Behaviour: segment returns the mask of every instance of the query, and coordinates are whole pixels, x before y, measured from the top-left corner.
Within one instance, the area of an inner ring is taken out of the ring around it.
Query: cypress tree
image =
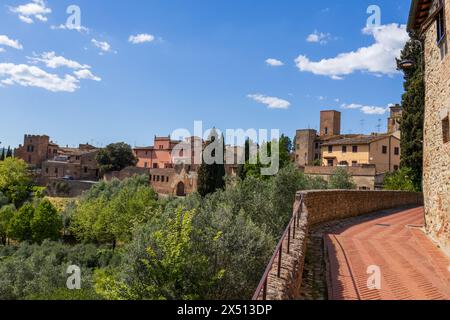
[[[216,190],[225,188],[225,183],[224,179],[225,175],[225,170],[224,157],[220,163],[206,164],[203,157],[202,164],[199,169],[198,174],[198,191],[200,195],[204,197],[209,194],[214,193]],[[223,135],[220,139],[216,131],[217,130],[213,130],[208,140],[207,145],[208,146],[216,141],[219,138],[219,146],[225,150],[224,140]],[[215,156],[214,152],[211,156]]]
[[[5,159],[5,150],[6,149],[2,148],[2,152],[0,156],[0,161],[4,161]]]
[[[403,115],[401,123],[401,130],[402,134],[401,143],[401,167],[411,169],[411,179],[414,186],[417,191],[422,191],[423,159],[423,141],[424,119],[425,95],[423,56],[422,48],[417,37],[412,33],[411,40],[407,42],[401,53],[400,59],[396,62],[400,70],[400,61],[405,60],[409,60],[415,63],[413,67],[403,70],[405,79],[404,86],[405,92],[402,97]]]
[[[9,145],[6,153],[6,158],[11,158],[13,157],[13,153],[11,148]]]

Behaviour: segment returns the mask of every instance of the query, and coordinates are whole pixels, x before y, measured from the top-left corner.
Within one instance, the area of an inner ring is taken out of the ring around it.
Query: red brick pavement
[[[328,256],[328,274],[329,298],[333,300],[450,300],[450,259],[428,239],[421,229],[424,224],[424,213],[423,208],[415,208],[386,216],[382,215],[371,220],[350,226],[332,233],[325,234],[325,245]],[[368,266],[376,266],[380,267],[381,289],[369,289],[368,284]]]

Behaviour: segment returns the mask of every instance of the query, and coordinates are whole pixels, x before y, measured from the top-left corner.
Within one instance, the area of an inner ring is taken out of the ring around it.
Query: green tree
[[[338,168],[333,174],[330,179],[329,186],[330,189],[339,190],[352,190],[356,189],[356,185],[353,180],[352,176],[343,168]]]
[[[105,149],[100,150],[96,158],[101,170],[104,172],[119,171],[125,168],[130,166],[134,166],[137,164],[137,160],[130,145],[123,143],[116,143],[108,145]]]
[[[16,211],[16,208],[12,205],[6,205],[0,208],[0,244],[5,245],[7,245],[8,239],[10,236],[10,227],[12,219]]]
[[[404,86],[405,92],[402,98],[403,114],[401,122],[402,139],[401,140],[401,167],[411,168],[410,175],[415,191],[422,191],[423,157],[423,141],[424,119],[425,93],[425,89],[423,67],[423,56],[422,47],[418,38],[415,34],[411,34],[411,40],[407,42],[401,53],[400,59],[397,62],[400,70],[400,62],[404,60],[409,60],[413,62],[413,67],[403,70],[405,79]]]
[[[46,239],[52,240],[56,240],[60,238],[60,232],[62,228],[62,220],[57,210],[50,201],[46,200],[42,200],[38,205],[35,210],[35,212],[30,224],[33,240],[38,243],[42,243]]]
[[[214,146],[216,147],[210,152],[212,153],[207,155],[204,151],[202,162],[198,172],[198,193],[204,197],[209,194],[214,193],[216,190],[225,188],[225,157],[224,159],[225,144],[223,136],[219,138],[217,131],[213,129],[207,142],[207,146],[204,150],[208,150]],[[222,149],[222,155],[221,159],[217,159],[213,164],[205,162],[205,156],[210,156],[215,159],[218,149]]]
[[[9,145],[6,153],[6,157],[4,158],[12,158],[13,156],[13,152],[10,146]]]
[[[28,169],[28,165],[23,160],[12,158],[6,158],[5,160],[0,162],[0,191],[8,198],[9,202],[15,203],[16,207],[20,207],[31,195],[32,191],[32,184],[31,175]]]
[[[148,176],[136,176],[120,182],[117,179],[107,183],[103,182],[94,187],[83,196],[74,210],[71,220],[70,231],[75,235],[77,239],[85,241],[94,241],[102,243],[110,243],[115,247],[117,241],[129,242],[131,239],[133,228],[146,222],[152,219],[157,210],[157,194],[148,186]]]
[[[195,214],[194,210],[188,212],[180,206],[173,216],[166,216],[157,224],[146,225],[138,230],[132,243],[127,246],[125,258],[123,262],[125,271],[122,275],[112,272],[101,271],[96,275],[96,292],[107,299],[122,299],[179,300],[189,300],[207,298],[202,294],[208,291],[220,278],[223,272],[219,272],[211,278],[205,272],[209,265],[207,257],[200,254],[194,250],[191,235],[193,231],[192,221]]]
[[[23,205],[19,210],[15,212],[10,224],[9,235],[10,233],[11,238],[16,240],[20,242],[25,241],[32,241],[33,237],[32,238],[31,221],[33,218],[35,209],[31,203],[26,203],[28,204]]]
[[[406,191],[413,192],[417,190],[413,180],[414,176],[412,170],[412,169],[404,167],[399,170],[393,173],[388,173],[384,180],[384,189],[387,190],[402,191]]]
[[[5,155],[5,150],[3,147],[2,150],[0,157],[0,161],[4,161],[6,156]]]

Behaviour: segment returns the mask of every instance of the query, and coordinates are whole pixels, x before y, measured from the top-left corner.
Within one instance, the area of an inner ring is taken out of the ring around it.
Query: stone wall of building
[[[445,53],[448,49],[448,39],[439,47],[436,42],[437,34],[436,23],[432,23],[425,33],[425,84],[426,90],[424,134],[424,187],[426,222],[426,227],[431,237],[435,239],[443,248],[450,252],[450,142],[447,142],[449,133],[445,133],[445,121],[450,115],[450,53]],[[446,20],[446,27],[450,27],[450,0],[445,0]]]
[[[380,175],[377,174],[375,166],[369,166],[365,167],[339,167],[346,170],[352,177],[356,185],[358,190],[377,190],[382,187],[379,179]],[[311,176],[320,177],[329,182],[331,178],[337,169],[337,167],[330,167],[308,166],[304,168],[304,174]],[[382,181],[384,177],[383,174],[381,179]]]
[[[276,258],[270,270],[267,283],[267,300],[291,300],[299,298],[304,266],[307,250],[308,230],[318,224],[372,213],[388,209],[409,206],[423,205],[423,195],[419,193],[388,191],[342,191],[330,190],[328,191],[304,191],[297,193],[294,211],[301,209],[300,219],[294,233],[291,227],[290,253],[286,251],[288,241],[284,238],[282,249],[280,277],[278,277],[278,253],[275,253]],[[262,299],[263,293],[261,292],[257,299]]]

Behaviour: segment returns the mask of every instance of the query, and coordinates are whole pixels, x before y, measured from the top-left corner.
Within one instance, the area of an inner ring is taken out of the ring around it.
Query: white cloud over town
[[[0,63],[0,83],[5,86],[19,85],[26,87],[35,87],[45,89],[54,92],[75,92],[79,87],[79,80],[71,75],[66,75],[62,77],[58,75],[46,72],[38,67],[24,64]]]
[[[268,96],[261,94],[249,94],[247,97],[257,102],[265,105],[270,109],[288,109],[291,105],[292,104],[288,101],[280,98]]]
[[[284,63],[281,61],[277,59],[271,58],[270,58],[265,61],[267,65],[274,67],[277,67],[284,66]]]
[[[101,55],[105,53],[112,52],[112,48],[110,44],[108,42],[104,41],[99,41],[93,38],[91,41],[92,44],[96,47],[101,50]]]
[[[155,36],[154,36],[150,34],[139,34],[135,35],[130,35],[128,41],[133,44],[140,44],[145,43],[152,42],[155,40]]]
[[[318,43],[323,45],[328,43],[331,38],[331,34],[327,33],[320,32],[316,30],[314,32],[309,35],[308,36],[306,39],[307,42],[314,43]]]
[[[346,76],[358,71],[363,72],[368,72],[377,75],[392,75],[397,73],[395,60],[399,55],[409,37],[407,33],[405,25],[397,25],[396,23],[373,28],[367,28],[363,29],[363,33],[374,37],[375,43],[367,47],[362,47],[354,51],[342,53],[333,58],[325,59],[316,62],[312,61],[305,55],[300,55],[295,61],[298,68],[301,72],[310,72],[316,75],[327,76],[335,80],[339,80]]]
[[[82,26],[78,26],[66,25],[62,24],[58,26],[52,25],[51,28],[53,30],[73,30],[77,31],[81,33],[83,32],[88,33],[90,32],[90,29],[86,27]]]
[[[359,110],[363,113],[367,115],[382,115],[386,114],[389,110],[389,107],[393,105],[391,104],[386,107],[372,106],[371,106],[359,104],[351,103],[353,104],[342,104],[341,107],[342,109],[353,110]]]
[[[14,40],[5,35],[0,35],[0,46],[7,46],[15,49],[22,50],[23,48],[23,47],[18,40]]]
[[[86,69],[82,69],[74,72],[75,76],[79,79],[84,79],[96,81],[100,81],[102,80],[101,78],[94,75],[90,70]]]
[[[32,24],[36,20],[43,22],[47,22],[47,15],[53,11],[47,7],[45,0],[32,0],[31,2],[26,4],[20,5],[16,7],[10,7],[10,11],[17,14],[20,20],[28,24]]]
[[[62,67],[66,67],[72,69],[89,69],[92,67],[88,65],[83,65],[76,61],[67,59],[65,57],[56,55],[55,52],[45,52],[40,55],[36,55],[33,57],[28,57],[28,60],[32,63],[41,63],[45,64],[49,68],[54,69]]]

